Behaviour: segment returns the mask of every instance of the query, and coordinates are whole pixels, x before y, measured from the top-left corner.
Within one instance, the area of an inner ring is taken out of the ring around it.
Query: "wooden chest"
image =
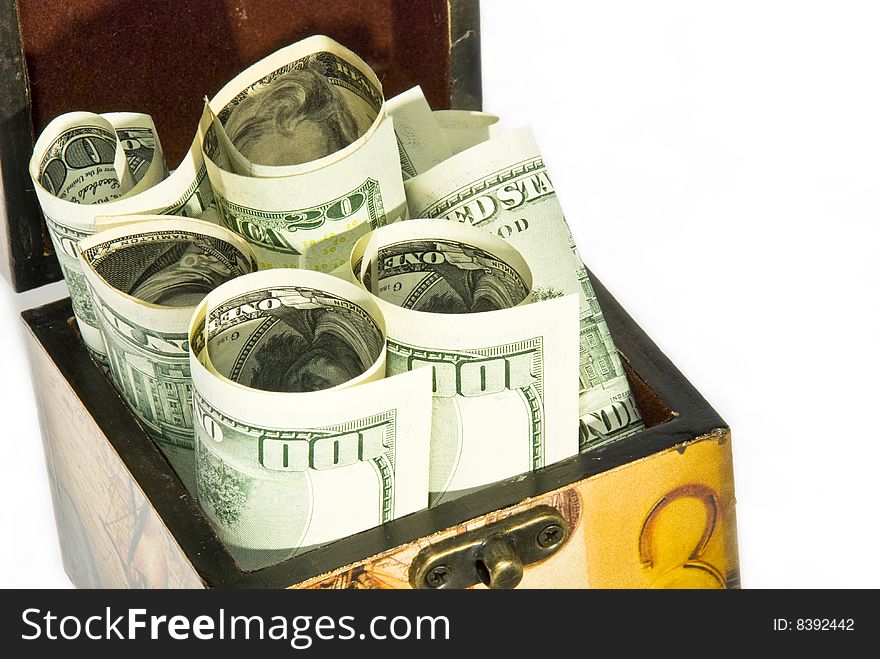
[[[79,587],[200,587],[427,588],[505,585],[507,560],[525,564],[521,587],[737,587],[739,582],[730,434],[725,423],[594,277],[592,281],[648,428],[629,439],[343,539],[260,571],[242,572],[217,538],[204,514],[82,346],[68,299],[25,312],[34,381],[65,569]],[[26,169],[34,135],[56,114],[81,107],[102,111],[135,109],[153,114],[171,162],[183,154],[200,111],[200,99],[251,62],[285,44],[315,32],[325,32],[362,54],[378,73],[389,95],[420,83],[434,107],[480,107],[479,13],[476,1],[442,0],[415,3],[387,0],[327,3],[238,0],[156,2],[134,5],[113,0],[86,0],[72,10],[67,4],[21,1],[0,7],[0,41],[3,45],[0,156],[7,275],[19,291],[60,278]],[[512,538],[518,554],[488,565],[474,553],[502,537]],[[146,51],[144,70],[133,77],[127,67]],[[96,63],[87,70],[69,66],[76,60]],[[173,95],[164,87],[174,80]]]

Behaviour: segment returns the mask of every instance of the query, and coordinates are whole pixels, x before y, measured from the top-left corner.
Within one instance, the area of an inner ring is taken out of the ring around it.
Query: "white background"
[[[484,0],[482,10],[484,107],[503,116],[506,128],[533,125],[586,263],[733,428],[741,567],[745,587],[878,587],[877,471],[880,466],[876,396],[880,368],[877,247],[880,242],[880,41],[877,3],[844,1],[616,2]],[[63,284],[49,289],[17,297],[4,285],[0,324],[5,349],[0,374],[4,448],[0,453],[0,586],[69,587],[61,565],[18,311],[62,294]]]

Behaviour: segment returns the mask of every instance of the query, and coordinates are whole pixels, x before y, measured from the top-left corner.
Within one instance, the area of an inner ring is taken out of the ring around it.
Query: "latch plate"
[[[482,582],[491,588],[514,588],[521,580],[524,566],[544,560],[556,552],[565,542],[569,533],[564,518],[557,509],[545,504],[436,543],[423,549],[413,560],[409,574],[410,583],[413,588],[466,588]]]

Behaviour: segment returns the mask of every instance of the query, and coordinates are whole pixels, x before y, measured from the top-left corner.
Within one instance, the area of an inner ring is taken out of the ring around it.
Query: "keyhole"
[[[484,585],[489,586],[491,577],[490,578],[490,573],[488,568],[482,559],[478,559],[475,566],[477,574],[480,580]]]

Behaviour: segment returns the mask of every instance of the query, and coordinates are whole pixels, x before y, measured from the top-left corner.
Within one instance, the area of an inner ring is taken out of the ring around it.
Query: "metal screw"
[[[427,585],[432,588],[438,588],[444,585],[450,577],[451,573],[450,569],[444,565],[437,565],[427,572],[425,579]]]
[[[559,524],[553,523],[544,527],[539,533],[537,537],[537,543],[542,548],[549,548],[561,542],[564,536],[564,530]]]

